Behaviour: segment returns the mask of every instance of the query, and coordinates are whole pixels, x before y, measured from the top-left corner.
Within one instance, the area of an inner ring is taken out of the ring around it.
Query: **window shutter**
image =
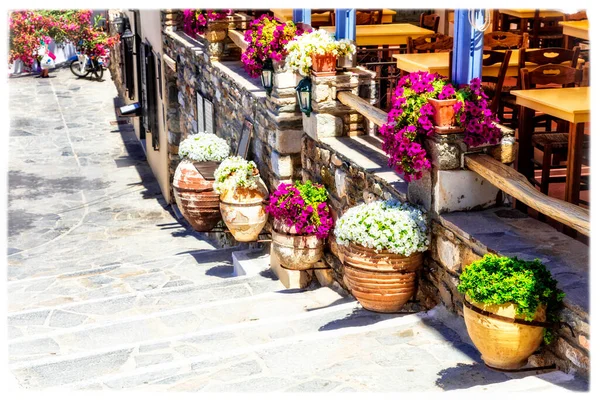
[[[158,150],[159,145],[158,130],[158,121],[157,97],[157,88],[156,65],[156,59],[153,52],[149,49],[146,55],[146,73],[147,71],[146,80],[148,115],[148,123],[149,129],[152,134],[152,145],[155,150]]]
[[[140,73],[141,79],[141,94],[142,116],[143,128],[147,131],[149,131],[148,118],[148,110],[147,87],[147,56],[146,58],[147,50],[147,45],[143,44],[140,48],[140,65],[141,69]]]

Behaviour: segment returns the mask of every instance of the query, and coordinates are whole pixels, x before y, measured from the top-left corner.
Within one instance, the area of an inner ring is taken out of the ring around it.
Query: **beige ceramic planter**
[[[351,292],[365,309],[385,313],[392,313],[399,312],[405,304],[415,293],[417,277],[417,271],[422,268],[423,260],[423,253],[414,253],[407,257],[386,251],[375,252],[375,250],[351,243],[343,247],[344,257],[344,282]]]
[[[214,180],[209,180],[199,172],[191,161],[184,159],[179,164],[175,172],[173,182],[173,190],[176,203],[179,209],[184,217],[196,231],[209,231],[213,229],[221,219],[221,215],[219,211],[219,197],[213,188],[213,184]],[[213,170],[219,163],[207,163],[209,168]]]
[[[256,241],[259,235],[267,221],[267,214],[265,210],[264,201],[268,194],[267,188],[262,180],[260,180],[257,189],[252,190],[239,188],[234,191],[228,191],[222,194],[220,198],[220,209],[223,220],[236,240],[240,242],[247,242]]]
[[[313,265],[322,258],[323,254],[324,241],[315,235],[297,235],[293,233],[285,233],[281,232],[282,225],[275,222],[272,231],[272,249],[278,258],[280,263],[287,269],[300,270],[306,270],[312,268]]]
[[[467,330],[471,339],[481,354],[484,362],[491,367],[502,369],[517,369],[526,364],[528,358],[540,345],[543,339],[544,327],[531,326],[498,320],[492,316],[486,316],[464,305],[463,310]],[[521,318],[515,313],[516,307],[513,303],[506,303],[502,305],[487,305],[467,300],[465,301],[486,312],[508,318]],[[541,322],[545,322],[545,308],[539,307],[533,320]]]

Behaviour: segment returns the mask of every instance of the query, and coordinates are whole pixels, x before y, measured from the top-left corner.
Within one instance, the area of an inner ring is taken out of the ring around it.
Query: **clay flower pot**
[[[525,325],[514,322],[507,322],[493,317],[496,315],[510,319],[519,318],[515,311],[517,307],[512,303],[507,303],[500,305],[488,305],[471,301],[467,295],[463,309],[464,317],[468,333],[476,348],[480,351],[483,361],[490,367],[501,369],[518,369],[527,363],[527,359],[540,345],[543,339],[544,331],[543,327]],[[545,308],[540,306],[534,317],[534,321],[545,322]],[[493,315],[487,316],[475,309],[470,308],[469,303],[477,308]]]
[[[315,235],[298,235],[293,227],[289,228],[275,219],[273,224],[272,235],[272,250],[278,258],[280,263],[287,269],[300,270],[306,270],[312,268],[313,265],[322,258],[323,254],[324,240],[320,239]]]
[[[435,112],[433,116],[435,125],[439,127],[449,127],[455,125],[455,112],[453,106],[457,103],[458,99],[453,99],[441,100],[429,98],[428,101],[434,108],[434,112]]]
[[[332,54],[318,55],[320,54],[311,54],[312,66],[312,70],[314,75],[319,76],[332,76],[336,74],[336,56]]]
[[[203,232],[212,230],[222,218],[219,209],[219,195],[214,191],[213,186],[214,179],[213,174],[219,163],[213,162],[199,163],[203,172],[199,172],[192,161],[184,159],[179,164],[175,172],[173,182],[173,191],[176,203],[183,216],[195,230]]]
[[[422,268],[423,260],[423,254],[419,252],[412,254],[408,257],[383,250],[378,253],[373,249],[352,243],[343,247],[344,259],[344,282],[351,292],[365,309],[378,312],[387,313],[399,312],[407,301],[415,294],[417,275],[417,271]]]
[[[220,198],[220,209],[223,220],[236,240],[240,242],[249,242],[256,241],[259,235],[267,221],[268,216],[265,210],[264,201],[268,195],[268,191],[263,181],[260,180],[257,189],[252,189],[238,188],[233,191],[228,191],[222,194]]]

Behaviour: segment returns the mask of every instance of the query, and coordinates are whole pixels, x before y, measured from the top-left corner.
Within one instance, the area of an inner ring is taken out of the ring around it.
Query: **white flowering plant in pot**
[[[337,57],[344,57],[356,53],[356,47],[352,42],[346,39],[335,40],[332,34],[321,29],[308,32],[296,37],[286,45],[286,50],[288,54],[286,58],[286,68],[293,72],[297,71],[301,76],[310,76],[313,64],[313,55],[320,56],[331,55]]]
[[[248,161],[239,156],[233,156],[225,159],[216,170],[214,176],[215,176],[214,189],[219,195],[228,191],[233,191],[238,188],[249,189],[257,189],[260,180],[260,176],[256,164],[252,161]]]
[[[386,251],[409,257],[413,253],[427,251],[430,242],[427,224],[426,215],[419,209],[408,204],[392,200],[380,201],[382,200],[356,206],[348,210],[342,217],[337,220],[334,232],[338,244],[345,245],[352,243],[378,251]]]
[[[226,140],[222,139],[211,133],[197,133],[189,136],[180,143],[179,148],[179,154],[180,158],[198,162],[204,162],[209,161],[220,162],[229,156],[230,151],[230,147]]]

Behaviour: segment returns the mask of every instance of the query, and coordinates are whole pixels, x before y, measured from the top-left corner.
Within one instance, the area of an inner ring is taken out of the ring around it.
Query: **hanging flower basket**
[[[332,76],[336,74],[336,63],[337,59],[335,55],[331,54],[326,54],[322,55],[316,54],[311,54],[312,66],[312,71],[314,75],[319,76]]]
[[[456,99],[450,99],[442,100],[431,98],[427,98],[428,102],[433,106],[434,110],[433,118],[435,126],[442,127],[449,127],[455,125],[456,115],[454,107],[458,100]]]

